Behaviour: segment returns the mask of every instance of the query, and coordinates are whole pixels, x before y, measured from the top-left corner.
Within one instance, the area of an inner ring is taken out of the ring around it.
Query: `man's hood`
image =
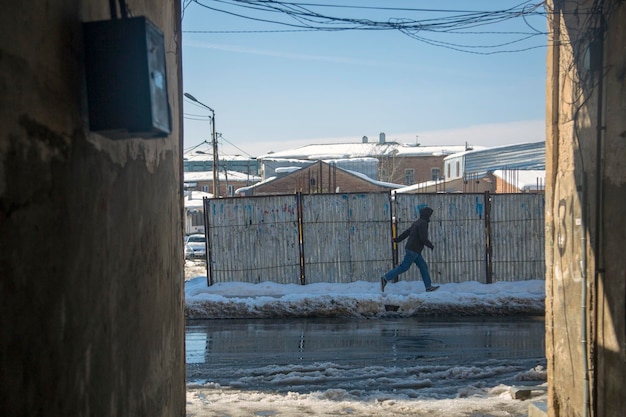
[[[433,209],[432,209],[429,207],[424,207],[420,209],[420,218],[429,221],[431,216],[433,213]]]

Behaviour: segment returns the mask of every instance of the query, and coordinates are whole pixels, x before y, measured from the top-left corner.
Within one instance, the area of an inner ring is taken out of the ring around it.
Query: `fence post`
[[[303,210],[302,195],[301,191],[296,193],[297,215],[298,231],[299,251],[300,273],[300,281],[301,285],[305,285],[306,283],[305,265],[304,248],[303,225]]]
[[[390,217],[391,239],[395,238],[397,235],[397,219],[396,201],[397,195],[392,192],[389,193],[390,213]],[[392,244],[392,262],[394,268],[398,263],[398,256],[397,245],[394,241]]]
[[[491,197],[489,191],[484,191],[485,220],[485,230],[486,254],[485,258],[486,264],[486,283],[491,284],[493,280],[493,268],[492,253],[491,230]]]
[[[214,282],[213,278],[212,257],[212,247],[210,237],[209,211],[208,202],[209,201],[207,197],[203,197],[203,215],[204,219],[205,239],[206,250],[205,253],[205,259],[207,274],[207,286],[211,286]]]

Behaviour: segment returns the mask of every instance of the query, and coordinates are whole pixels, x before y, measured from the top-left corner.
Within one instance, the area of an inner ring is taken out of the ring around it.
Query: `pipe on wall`
[[[600,5],[600,15],[599,26],[596,33],[596,39],[598,45],[596,70],[598,78],[597,89],[596,132],[596,159],[595,164],[596,172],[595,209],[594,276],[594,294],[597,294],[598,283],[602,274],[604,274],[603,249],[601,242],[602,236],[604,197],[604,190],[602,178],[603,172],[603,149],[605,128],[604,123],[605,110],[603,102],[605,98],[604,91],[605,86],[604,81],[604,48],[606,25],[604,11]],[[593,387],[593,397],[592,405],[594,410],[593,415],[597,415],[598,400],[597,399],[597,382]],[[597,355],[598,349],[594,348],[594,363],[597,363]],[[585,407],[585,417],[587,416],[589,407]]]
[[[582,205],[581,210],[581,281],[581,334],[582,356],[583,378],[583,417],[588,417],[589,413],[589,376],[588,353],[587,330],[587,256],[586,222],[587,208],[587,174],[583,172],[582,187],[578,187],[582,195],[581,200]]]

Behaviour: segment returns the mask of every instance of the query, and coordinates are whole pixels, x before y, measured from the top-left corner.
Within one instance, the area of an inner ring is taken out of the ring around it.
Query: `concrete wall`
[[[179,1],[169,0],[128,0],[129,7],[136,16],[146,16],[165,32],[169,98],[174,132],[168,138],[148,140],[132,139],[115,141],[88,131],[81,22],[110,19],[109,1],[63,0],[39,0],[4,2],[0,22],[0,416],[183,416],[185,412],[181,161]]]
[[[572,2],[552,0],[546,6],[555,12],[548,17],[551,36],[547,59],[546,224],[546,263],[547,270],[546,335],[549,394],[548,408],[550,416],[622,416],[626,407],[626,396],[622,393],[626,376],[626,258],[624,254],[626,190],[626,37],[626,3],[622,1],[590,1]]]

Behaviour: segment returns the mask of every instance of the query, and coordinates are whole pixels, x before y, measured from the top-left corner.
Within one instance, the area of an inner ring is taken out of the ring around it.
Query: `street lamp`
[[[218,151],[216,134],[215,127],[215,113],[212,108],[196,99],[193,95],[185,92],[184,96],[193,101],[206,108],[211,112],[212,129],[211,138],[212,136],[213,159],[213,197],[219,197],[218,169]]]

